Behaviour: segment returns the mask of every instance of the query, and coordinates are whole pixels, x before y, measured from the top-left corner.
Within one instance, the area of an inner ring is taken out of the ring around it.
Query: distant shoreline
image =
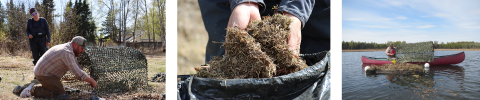
[[[356,49],[354,50],[342,50],[342,52],[364,52],[379,51],[384,51],[387,49]],[[435,49],[435,51],[480,51],[480,49]]]

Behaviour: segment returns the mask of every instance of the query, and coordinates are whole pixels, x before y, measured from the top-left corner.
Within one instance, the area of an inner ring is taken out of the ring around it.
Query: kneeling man
[[[77,57],[84,52],[85,47],[87,40],[81,36],[77,36],[72,39],[72,41],[67,43],[57,45],[48,50],[39,60],[34,68],[34,73],[36,78],[41,84],[41,86],[37,86],[33,87],[33,83],[21,91],[20,96],[21,98],[33,96],[35,97],[54,98],[68,99],[69,97],[64,88],[60,80],[64,76],[67,71],[70,71],[80,79],[89,83],[90,83],[91,87],[97,87],[97,82],[93,78],[89,77],[87,73],[82,70],[79,66],[75,57]],[[14,90],[15,93],[17,86]]]

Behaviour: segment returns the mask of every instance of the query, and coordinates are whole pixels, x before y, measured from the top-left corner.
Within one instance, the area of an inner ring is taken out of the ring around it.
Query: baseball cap
[[[71,42],[74,42],[80,45],[85,49],[83,50],[86,50],[85,46],[86,46],[87,41],[84,37],[80,36],[77,36],[73,38]]]

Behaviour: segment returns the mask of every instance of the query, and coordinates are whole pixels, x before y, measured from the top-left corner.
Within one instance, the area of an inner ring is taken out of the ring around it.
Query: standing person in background
[[[389,61],[396,60],[396,49],[391,42],[390,45],[386,50],[385,54],[387,55],[387,58]]]
[[[45,18],[41,17],[39,17],[39,15],[36,9],[34,8],[30,8],[29,13],[31,14],[32,18],[28,19],[27,23],[26,34],[28,36],[29,40],[30,48],[32,52],[32,56],[34,60],[33,59],[33,64],[36,65],[36,64],[39,59],[47,50],[50,43],[51,37],[51,36],[47,20]]]

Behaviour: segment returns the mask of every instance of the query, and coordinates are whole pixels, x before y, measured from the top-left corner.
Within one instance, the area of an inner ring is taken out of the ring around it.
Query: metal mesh
[[[433,42],[431,41],[427,42],[410,43],[400,44],[396,47],[397,51],[397,55],[396,55],[399,62],[432,62],[434,58],[434,51]]]
[[[145,56],[138,50],[127,47],[104,47],[100,48],[96,47],[87,47],[84,53],[77,58],[77,60],[84,71],[97,81],[98,87],[92,89],[88,83],[83,81],[78,80],[74,74],[69,71],[62,79],[64,85],[70,87],[86,91],[93,90],[98,93],[109,93],[134,90],[138,88],[143,88],[148,85],[147,70],[147,61]]]

